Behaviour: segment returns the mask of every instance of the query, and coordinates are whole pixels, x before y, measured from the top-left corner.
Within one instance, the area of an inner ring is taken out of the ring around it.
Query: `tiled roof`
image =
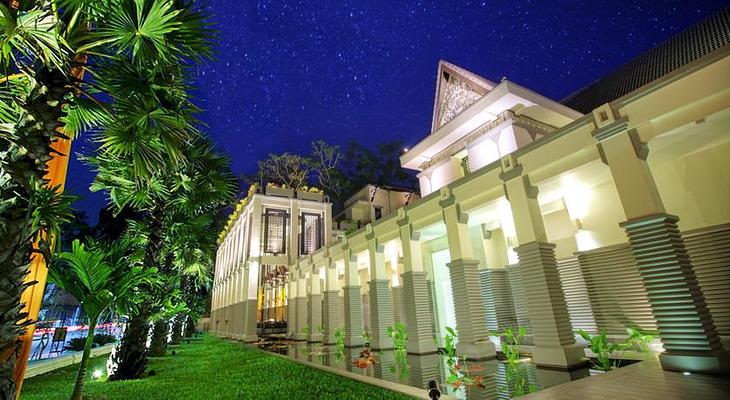
[[[588,113],[599,106],[617,99],[679,68],[713,51],[726,45],[730,42],[730,6],[727,6],[694,25],[670,38],[656,47],[646,52],[604,77],[579,90],[561,101],[565,105],[583,113]]]

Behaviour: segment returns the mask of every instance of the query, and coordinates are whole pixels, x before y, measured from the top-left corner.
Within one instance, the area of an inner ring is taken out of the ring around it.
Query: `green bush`
[[[117,340],[116,336],[110,334],[102,333],[98,333],[94,335],[93,343],[96,345],[101,346],[112,343],[116,343],[118,341]]]
[[[84,349],[85,343],[87,336],[83,336],[83,337],[72,338],[65,344],[64,349],[68,351],[83,351]]]

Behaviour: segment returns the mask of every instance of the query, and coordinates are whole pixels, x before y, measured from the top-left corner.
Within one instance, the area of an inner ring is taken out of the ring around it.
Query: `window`
[[[301,220],[300,243],[300,251],[301,255],[311,254],[318,249],[323,246],[323,234],[322,217],[320,214],[308,213],[301,213]]]
[[[374,218],[375,220],[379,220],[383,216],[382,207],[379,207],[375,206],[374,209]]]
[[[286,252],[286,230],[288,214],[287,214],[286,210],[276,209],[266,209],[264,216],[264,253],[278,255]]]

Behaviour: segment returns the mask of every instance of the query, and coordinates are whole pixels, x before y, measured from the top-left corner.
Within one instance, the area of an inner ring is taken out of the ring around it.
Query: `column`
[[[369,296],[370,306],[371,347],[374,349],[389,349],[393,348],[392,339],[387,333],[387,327],[394,325],[391,293],[389,287],[389,280],[385,272],[384,247],[378,244],[372,229],[366,237],[368,240],[368,248],[370,268]]]
[[[343,245],[344,253],[345,280],[343,289],[344,295],[345,345],[348,347],[358,347],[363,346],[362,332],[363,334],[362,306],[360,296],[361,291],[357,267],[357,259],[347,244]]]
[[[728,373],[730,369],[730,355],[723,348],[713,320],[710,314],[686,250],[681,233],[677,225],[679,217],[667,214],[647,162],[647,148],[640,140],[636,130],[626,131],[620,120],[594,131],[602,159],[609,167],[627,219],[621,226],[625,230],[644,283],[665,351],[660,357],[663,368],[669,370],[709,373]]]
[[[405,307],[405,323],[407,327],[408,339],[408,352],[412,354],[428,354],[436,351],[431,321],[433,312],[429,303],[429,289],[427,281],[427,275],[424,269],[421,251],[420,235],[414,229],[410,223],[404,209],[400,208],[398,212],[401,217],[397,222],[399,226],[400,240],[402,248],[404,271],[402,275],[403,283],[403,303]]]
[[[554,251],[555,245],[548,242],[537,198],[538,189],[531,185],[528,175],[522,175],[522,168],[511,155],[503,158],[501,179],[505,182],[505,189],[514,222],[518,245],[515,249],[519,259],[519,268],[525,289],[529,319],[533,334],[534,345],[533,358],[534,364],[564,368],[584,363],[584,351],[581,345],[576,344],[557,269]]]
[[[286,338],[294,338],[296,331],[297,318],[296,309],[297,285],[296,280],[292,277],[293,273],[290,271],[289,273],[287,286],[288,285],[287,302],[286,313],[287,331]]]
[[[309,330],[307,341],[310,342],[322,342],[322,335],[319,329],[322,324],[322,296],[319,269],[316,265],[312,265],[310,275],[310,292],[308,296],[309,312],[308,318]]]
[[[487,359],[496,357],[495,345],[490,341],[486,324],[486,315],[482,298],[478,262],[473,255],[469,233],[467,214],[461,212],[460,206],[457,202],[448,185],[440,190],[440,204],[446,229],[451,261],[447,264],[451,281],[455,312],[456,328],[459,335],[458,351],[471,359]]]
[[[325,278],[325,286],[323,306],[323,310],[324,326],[325,330],[323,340],[323,344],[331,344],[336,343],[335,336],[336,330],[342,326],[342,320],[339,293],[337,268],[337,264],[330,259],[326,257],[325,262],[326,273]]]
[[[307,279],[306,272],[299,268],[298,267],[297,272],[299,274],[297,284],[296,312],[299,318],[297,318],[297,325],[295,335],[295,340],[305,340],[308,338],[304,333],[308,324],[309,314],[307,302]],[[310,325],[309,329],[311,329]]]
[[[243,271],[243,292],[242,301],[245,302],[243,329],[241,340],[248,342],[253,342],[258,341],[257,328],[257,322],[258,318],[257,305],[258,301],[257,296],[259,265],[258,261],[249,261],[246,267]]]

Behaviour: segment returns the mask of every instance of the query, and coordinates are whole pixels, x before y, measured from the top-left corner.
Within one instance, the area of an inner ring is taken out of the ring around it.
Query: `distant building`
[[[368,184],[351,196],[344,202],[342,211],[335,215],[336,227],[341,230],[345,230],[358,229],[366,224],[380,219],[396,211],[396,210],[420,199],[420,195],[417,190],[397,187],[393,186],[377,186],[372,184]]]
[[[239,203],[221,243],[217,254],[210,322],[211,329],[244,340],[256,340],[258,333],[272,333],[282,331],[286,328],[286,284],[288,280],[289,268],[298,258],[311,254],[328,243],[332,237],[332,225],[331,204],[326,202],[321,192],[297,191],[268,185],[264,190],[255,185],[246,198]]]

